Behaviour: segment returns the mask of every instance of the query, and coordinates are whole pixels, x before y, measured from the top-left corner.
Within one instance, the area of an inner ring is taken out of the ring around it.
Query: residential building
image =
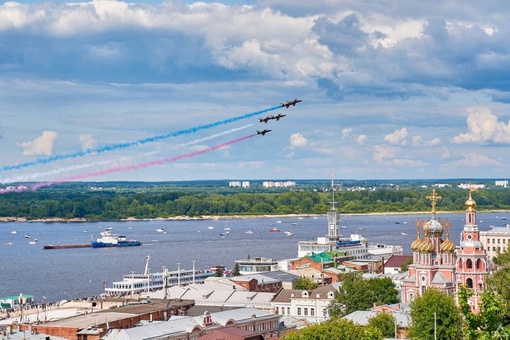
[[[282,316],[290,316],[299,319],[303,319],[315,323],[324,321],[329,318],[327,308],[330,303],[334,298],[336,289],[333,285],[327,285],[311,290],[305,290],[283,289],[273,298],[271,304],[275,313]]]
[[[498,254],[507,252],[510,241],[510,224],[508,224],[504,227],[499,227],[493,226],[490,230],[486,231],[480,231],[480,242],[484,245],[487,255],[487,260],[492,261]]]

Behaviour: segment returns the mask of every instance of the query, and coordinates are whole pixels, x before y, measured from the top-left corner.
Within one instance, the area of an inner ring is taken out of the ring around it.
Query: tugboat
[[[126,236],[122,236],[117,234],[114,234],[107,230],[100,233],[101,237],[96,240],[91,243],[92,248],[113,247],[139,246],[141,246],[141,242],[136,240],[127,240]]]

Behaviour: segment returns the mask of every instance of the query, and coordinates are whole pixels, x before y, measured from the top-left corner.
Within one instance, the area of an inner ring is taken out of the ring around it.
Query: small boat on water
[[[249,230],[244,233],[248,234],[253,234],[253,231]]]
[[[28,234],[23,237],[29,239],[32,238],[30,237],[32,236]]]
[[[111,233],[111,232],[107,230],[100,233],[100,237],[95,240],[91,242],[92,248],[113,247],[141,246],[141,242],[136,240],[129,240],[124,236],[119,235]]]
[[[280,230],[278,228],[274,227],[268,230],[271,232],[280,232]]]
[[[212,226],[208,226],[209,231],[210,230],[214,229],[214,227]]]
[[[282,223],[281,220],[277,220],[276,223],[281,224]]]
[[[36,245],[38,240],[36,239],[34,239],[30,241],[27,243],[31,245]]]
[[[403,236],[407,236],[408,234],[404,232],[401,232],[402,237]]]
[[[167,231],[163,228],[158,228],[156,231],[159,233],[164,233]]]
[[[284,231],[284,233],[288,236],[293,236],[293,233],[289,231]]]
[[[11,230],[11,234],[17,234],[17,231],[13,230],[12,232]]]

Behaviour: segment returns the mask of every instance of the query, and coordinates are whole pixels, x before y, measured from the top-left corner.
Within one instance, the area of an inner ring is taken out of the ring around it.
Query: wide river
[[[208,269],[214,265],[222,265],[231,269],[236,259],[259,256],[276,259],[284,259],[297,257],[297,240],[313,240],[327,233],[326,216],[297,218],[293,216],[280,218],[273,217],[263,218],[177,221],[130,221],[126,222],[26,223],[14,222],[0,223],[0,296],[32,294],[38,303],[44,295],[49,302],[78,297],[98,295],[103,291],[105,281],[109,287],[112,281],[121,280],[123,274],[144,272],[146,255],[152,256],[150,267],[152,272],[162,271],[163,266],[176,271],[180,262],[182,269],[191,269],[194,260],[198,269]],[[429,219],[431,214],[415,215],[346,215],[341,217],[341,225],[347,227],[339,231],[346,237],[357,231],[373,243],[380,243],[402,245],[406,254],[411,254],[410,244],[416,237],[414,222],[416,218]],[[93,249],[89,248],[73,249],[43,250],[44,244],[65,244],[90,243],[92,236],[109,227],[113,228],[113,232],[142,241],[144,246],[138,247]],[[492,225],[506,226],[506,214],[501,213],[477,213],[479,230],[488,230]],[[442,219],[449,219],[452,224],[450,235],[453,242],[459,245],[460,233],[464,224],[465,213],[452,214],[437,214]],[[230,234],[224,237],[220,236],[226,226],[231,228]],[[277,227],[282,231],[278,233],[269,232],[270,227]],[[284,230],[292,231],[293,236],[285,236]],[[160,228],[165,228],[166,233],[156,232]],[[34,239],[39,241],[34,245],[28,242]],[[247,234],[248,229],[254,233]]]

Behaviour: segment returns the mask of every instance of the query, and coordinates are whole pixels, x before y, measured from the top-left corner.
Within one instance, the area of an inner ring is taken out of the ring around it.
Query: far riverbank
[[[314,217],[325,216],[325,214],[287,214],[285,215],[246,215],[218,216],[206,215],[198,217],[178,216],[164,218],[142,219],[131,217],[119,220],[102,220],[97,222],[110,222],[135,221],[170,221],[174,220],[178,221],[195,220],[209,220],[242,219],[278,218],[301,217]],[[55,218],[37,219],[29,220],[23,217],[0,217],[0,222],[13,222],[64,223],[96,222],[96,221],[89,220],[82,218],[75,218],[71,219],[61,218]],[[420,212],[412,211],[410,212],[383,212],[361,213],[344,213],[338,212],[343,216],[374,216],[397,215],[427,215],[431,213],[430,211],[422,211]],[[480,213],[509,213],[510,210],[484,210],[476,212]],[[436,211],[436,215],[454,214],[463,213],[463,211]]]

